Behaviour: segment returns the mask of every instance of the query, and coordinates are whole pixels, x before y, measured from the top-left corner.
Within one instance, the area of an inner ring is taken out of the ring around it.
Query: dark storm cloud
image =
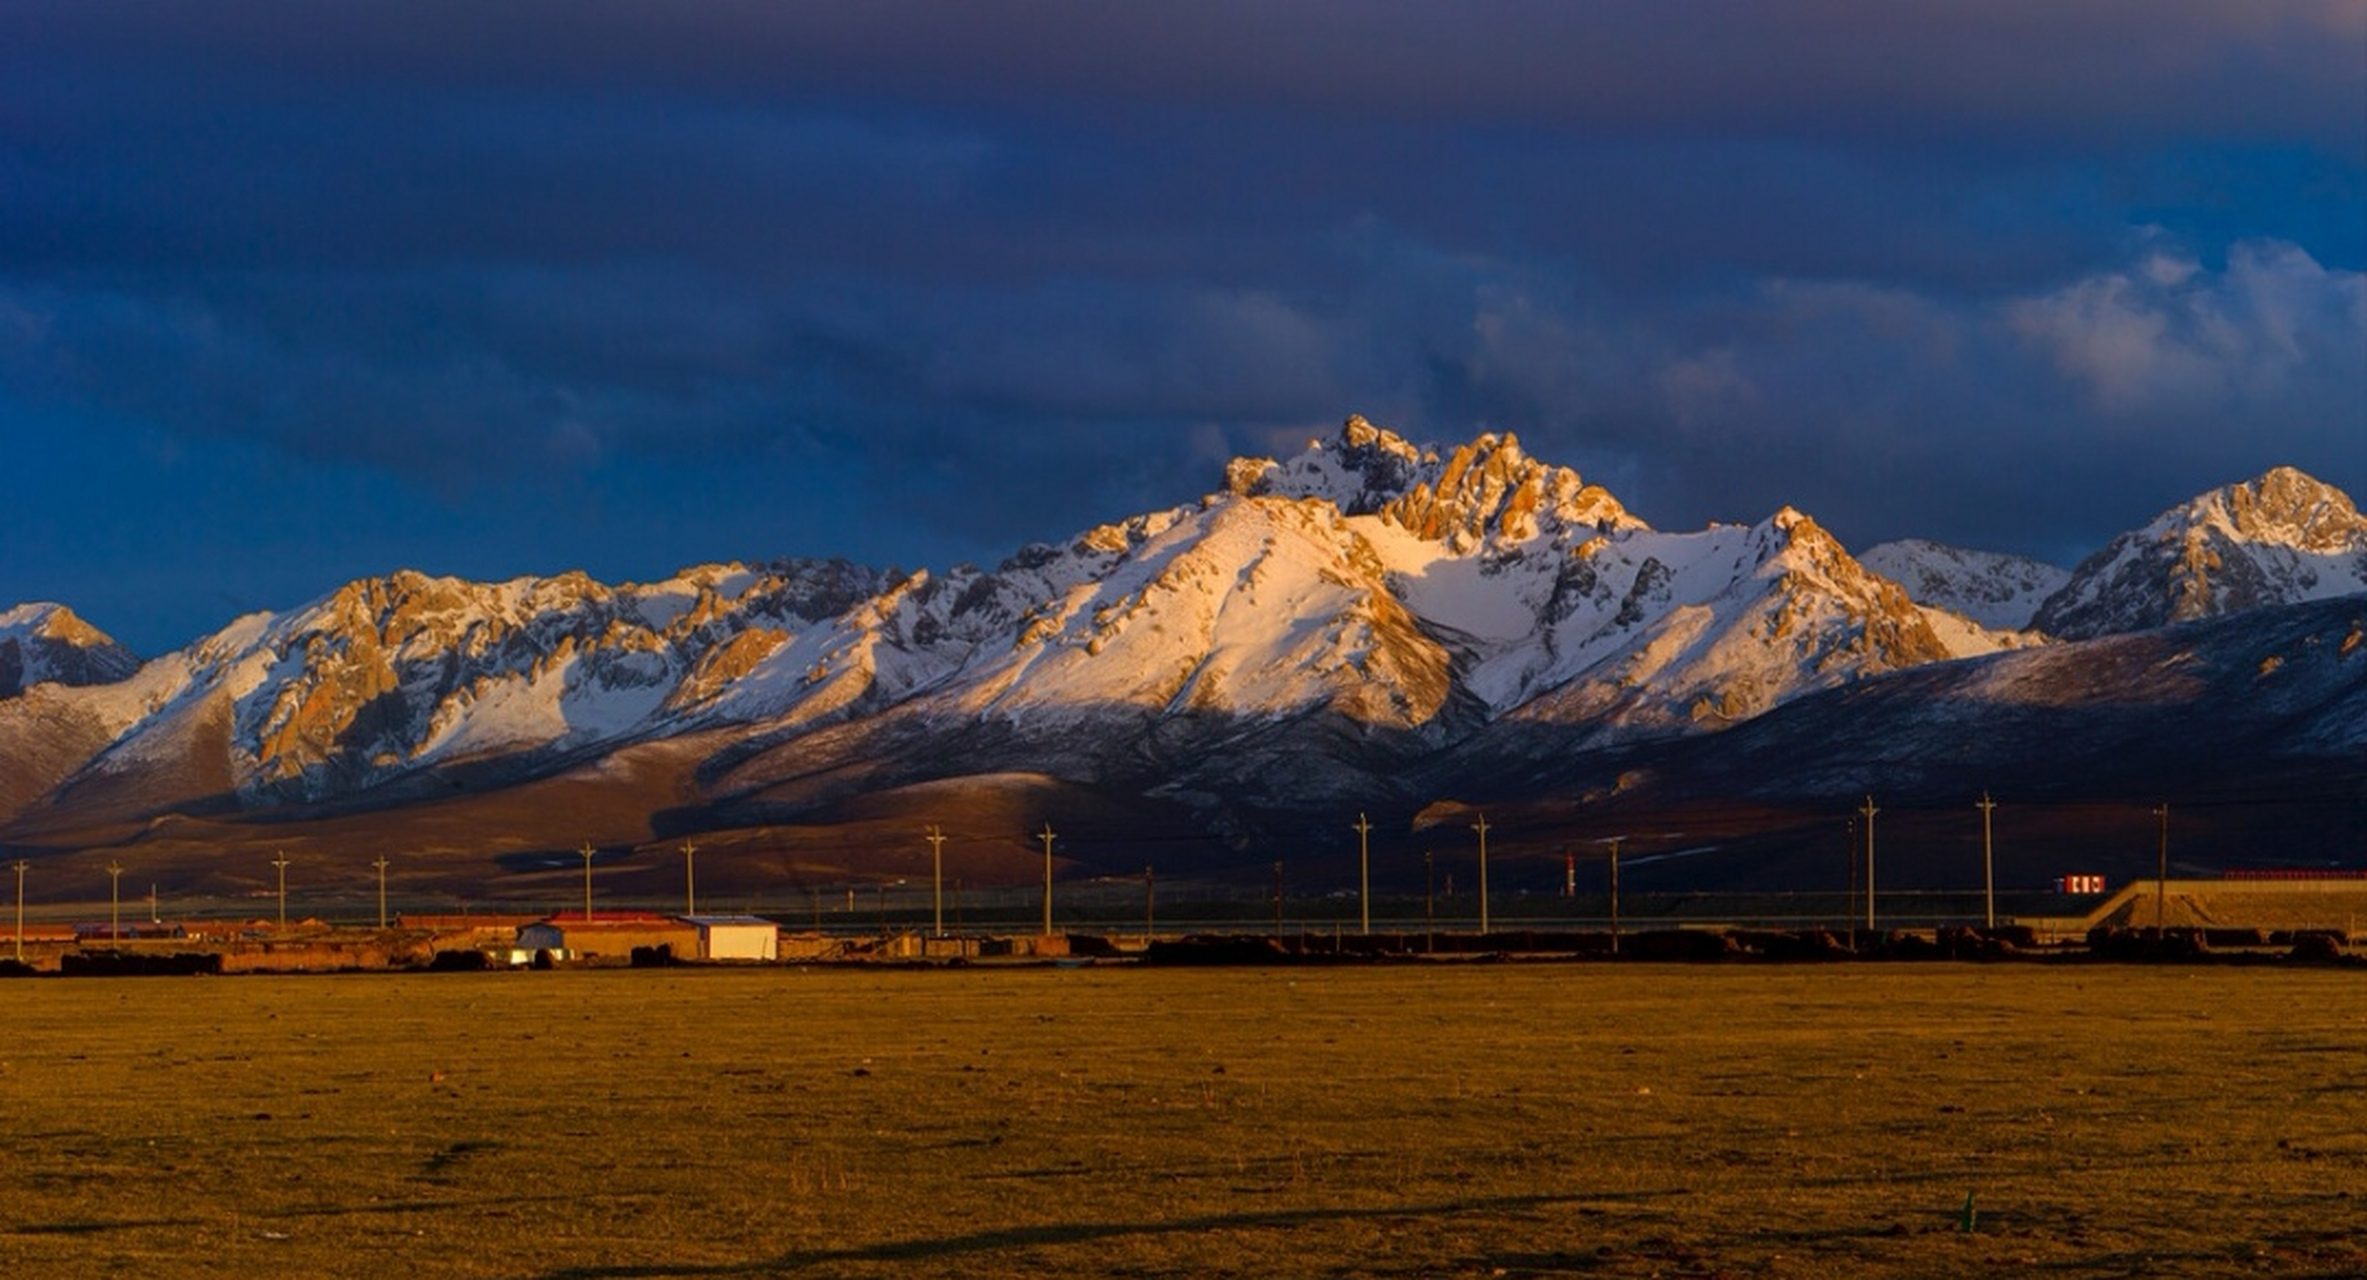
[[[1542,435],[1626,456],[1631,499],[1648,516],[1674,523],[1749,517],[1788,502],[1825,518],[1856,545],[1910,533],[2064,558],[2192,493],[2294,460],[2352,488],[2367,474],[2367,275],[2325,267],[2291,244],[2245,241],[2219,266],[2204,265],[2173,244],[2144,245],[2124,263],[2047,290],[1976,300],[1853,282],[1775,280],[1710,304],[1616,311],[1542,310],[1516,289],[1489,304],[1465,360],[1472,413],[1487,420],[1534,423]]]
[[[425,502],[482,548],[511,543],[620,577],[714,556],[817,552],[943,564],[1193,495],[1233,450],[1286,450],[1353,410],[1442,441],[1501,428],[1612,483],[1650,519],[1675,525],[1802,505],[1857,543],[1911,532],[2064,555],[2195,490],[2288,461],[2366,489],[2367,3],[1751,4],[1689,4],[554,4],[0,5],[0,423],[37,462],[58,422],[89,421],[142,442],[160,492],[203,470],[216,520],[267,455],[308,476],[375,476],[356,491]],[[378,568],[411,562],[418,529],[389,523]],[[72,548],[62,528],[0,526],[24,545]],[[551,569],[472,549],[472,573]],[[554,517],[572,489],[592,515]]]
[[[1899,131],[1934,126],[1975,133],[2005,125],[2060,136],[2253,129],[2358,148],[2367,129],[2344,112],[2357,102],[2356,55],[2367,21],[2345,0],[2176,2],[2097,0],[2074,6],[2031,0],[1869,6],[1852,0],[1697,0],[1677,15],[1652,0],[1571,5],[1554,0],[1482,0],[1450,7],[1421,2],[1213,0],[1186,8],[1079,1],[960,6],[917,0],[851,5],[754,0],[580,4],[558,1],[318,4],[287,1],[166,9],[138,2],[18,5],[4,28],[29,62],[92,58],[153,74],[189,71],[273,90],[289,82],[388,83],[432,92],[627,93],[767,99],[814,94],[971,106],[988,103],[1185,105],[1393,120],[1511,123],[1552,127]]]

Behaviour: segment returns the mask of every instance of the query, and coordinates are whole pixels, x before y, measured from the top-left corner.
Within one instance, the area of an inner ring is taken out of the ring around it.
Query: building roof
[[[686,922],[705,928],[724,926],[758,927],[778,929],[777,923],[762,917],[744,914],[700,914],[678,918]]]

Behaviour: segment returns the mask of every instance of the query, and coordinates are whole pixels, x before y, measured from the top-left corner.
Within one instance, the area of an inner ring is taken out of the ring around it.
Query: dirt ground
[[[1470,965],[1293,969],[666,970],[0,982],[0,1270],[10,1275],[211,1274],[608,1277],[815,1275],[1948,1275],[2367,1275],[2367,976],[2344,970],[2090,966],[1650,966]]]

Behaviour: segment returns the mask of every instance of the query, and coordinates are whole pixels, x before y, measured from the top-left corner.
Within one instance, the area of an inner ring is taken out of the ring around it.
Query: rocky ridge
[[[648,744],[698,744],[697,803],[778,818],[783,796],[822,794],[795,779],[837,777],[824,791],[996,773],[1035,773],[1168,798],[1209,813],[1242,803],[1281,808],[1415,785],[1392,779],[1494,740],[1550,744],[1549,754],[1716,733],[1814,693],[2034,642],[1953,611],[1925,574],[1922,600],[1854,558],[1809,516],[1786,508],[1758,524],[1657,531],[1573,471],[1531,459],[1511,434],[1487,434],[1442,453],[1356,419],[1292,459],[1237,458],[1216,493],[1018,552],[994,568],[892,575],[839,562],[703,565],[656,584],[606,586],[579,574],[485,585],[405,573],[355,582],[288,614],[256,616],[110,681],[0,701],[0,753],[36,763],[0,793],[7,816],[85,805],[138,821],[228,799],[245,811],[392,803],[545,777]],[[2292,553],[2266,593],[2340,584],[2354,509],[2291,481],[2223,492],[2208,524]],[[2009,619],[2046,578],[2030,565],[1918,547],[1913,562],[1971,567]]]
[[[129,677],[141,665],[137,656],[63,606],[50,603],[31,603],[0,611],[0,698],[13,698],[42,683],[76,686],[111,684]]]
[[[2253,480],[2217,489],[2166,511],[2140,529],[2122,535],[2082,563],[2033,616],[2032,626],[2052,636],[2084,638],[2139,630],[2268,606],[2334,598],[2367,590],[2367,523],[2346,494],[2293,468],[2281,466]]]
[[[2069,581],[2069,571],[2028,557],[1958,548],[1922,539],[1903,539],[1869,547],[1857,557],[1870,570],[1896,582],[1918,603],[1951,611],[1990,629],[2019,632],[2028,629],[2037,610]]]

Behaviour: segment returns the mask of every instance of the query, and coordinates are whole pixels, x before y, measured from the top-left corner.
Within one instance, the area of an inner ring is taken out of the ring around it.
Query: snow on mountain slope
[[[2165,628],[2041,646],[1974,662],[1931,665],[1796,701],[1731,733],[1689,739],[1660,760],[1665,786],[1688,793],[1847,802],[1871,791],[1890,804],[1963,803],[1984,791],[2026,799],[2123,795],[2149,805],[2163,796],[2298,795],[2333,801],[2347,792],[2329,777],[2357,778],[2367,742],[2367,597],[2269,607],[2249,617],[2208,619]],[[2321,852],[2306,836],[2269,856],[2306,857]]]
[[[1385,585],[1378,559],[1332,505],[1321,501],[1218,494],[1197,508],[1180,508],[1089,531],[1069,546],[1029,548],[990,574],[962,570],[939,580],[920,575],[905,588],[840,619],[829,633],[767,657],[718,709],[727,716],[811,723],[823,717],[816,690],[838,680],[845,687],[826,699],[832,712],[861,701],[875,708],[918,696],[937,719],[1059,720],[1129,708],[1137,717],[1193,714],[1275,719],[1326,706],[1363,722],[1411,726],[1435,717],[1449,694],[1448,654],[1418,627]]]
[[[51,682],[71,686],[109,684],[127,677],[140,666],[138,657],[60,604],[31,603],[0,611],[0,698],[13,698],[35,685]]]
[[[765,659],[717,709],[722,716],[808,731],[861,710],[892,713],[895,743],[851,729],[800,739],[770,763],[738,770],[729,786],[746,793],[827,769],[838,754],[957,755],[965,768],[1039,768],[1050,754],[1089,778],[1158,758],[1172,771],[1165,794],[1239,794],[1357,783],[1335,733],[1360,734],[1375,769],[1391,751],[1444,748],[1495,716],[1562,724],[1599,718],[1604,735],[1633,736],[1711,730],[1807,691],[1920,662],[1993,651],[2005,642],[1968,622],[1917,608],[1892,584],[1865,571],[1808,518],[1788,511],[1763,524],[1661,534],[1568,471],[1528,460],[1512,437],[1484,436],[1442,457],[1353,418],[1338,437],[1286,462],[1244,458],[1228,468],[1228,487],[1198,504],[1092,530],[1065,547],[1033,547],[994,571],[916,582]],[[1205,764],[1177,744],[1215,741],[1252,766]]]
[[[356,582],[289,614],[252,616],[103,690],[84,691],[89,712],[116,726],[109,745],[75,785],[112,792],[111,781],[171,768],[254,804],[344,797],[439,764],[508,756],[528,759],[619,742],[665,721],[669,704],[697,704],[724,676],[716,667],[753,634],[804,629],[877,591],[878,574],[841,563],[789,563],[771,567],[707,566],[657,584],[609,588],[578,574],[483,585],[407,572]]]
[[[1644,527],[1601,490],[1526,457],[1512,437],[1484,436],[1443,458],[1352,417],[1331,446],[1318,442],[1293,460],[1237,459],[1227,470],[1227,488],[1198,504],[1091,530],[1066,547],[1030,547],[988,575],[970,571],[918,582],[893,602],[848,616],[832,634],[768,657],[718,710],[736,719],[768,714],[806,723],[818,719],[815,686],[842,681],[833,707],[927,693],[940,716],[1055,717],[1131,706],[1146,714],[1282,717],[1324,706],[1370,725],[1418,726],[1440,713],[1456,681],[1448,644],[1476,630],[1515,646],[1537,632],[1537,609],[1551,605],[1560,541]],[[1522,567],[1526,547],[1539,549],[1535,564]]]
[[[2082,638],[2143,629],[2265,606],[2328,599],[2367,590],[2367,523],[2346,494],[2291,467],[2279,467],[2254,480],[2213,491],[2166,511],[2143,528],[2122,535],[2076,568],[2068,582],[2045,602],[2032,620],[2036,629],[2067,638]]]
[[[1976,628],[1953,629],[1945,638],[1896,585],[1863,569],[1814,521],[1788,508],[1755,527],[1715,527],[1696,535],[1657,535],[1654,548],[1672,558],[1645,554],[1614,615],[1570,650],[1574,676],[1513,711],[1508,720],[1592,725],[1603,739],[1726,727],[1800,695],[1902,668],[1993,650],[1999,645]]]
[[[2070,571],[2026,557],[1957,548],[1921,539],[1904,539],[1876,545],[1857,555],[1861,565],[1898,583],[1916,603],[1952,611],[1987,629],[2014,631],[2026,630],[2040,605],[2069,581]]]
[[[1286,463],[1264,458],[1236,458],[1227,469],[1227,491],[1243,496],[1281,496],[1324,500],[1350,516],[1377,515],[1423,539],[1442,542],[1461,555],[1487,544],[1507,545],[1646,527],[1602,488],[1584,483],[1575,471],[1529,459],[1513,434],[1483,434],[1443,457],[1434,449],[1421,449],[1357,416],[1350,416],[1334,444],[1312,439],[1306,450]]]
[[[716,733],[711,778],[733,795],[762,797],[789,778],[978,769],[1111,777],[1211,804],[1244,790],[1277,796],[1363,786],[1418,755],[1454,750],[1494,724],[1544,731],[1537,741],[1605,742],[1716,731],[1804,695],[1880,674],[2028,643],[1927,602],[1854,559],[1808,517],[1788,508],[1758,524],[1659,532],[1574,472],[1529,459],[1514,436],[1487,434],[1448,451],[1420,448],[1355,417],[1333,438],[1287,460],[1237,459],[1206,498],[1021,550],[994,568],[892,575],[837,562],[702,566],[660,583],[609,587],[578,574],[483,585],[408,573],[356,582],[287,615],[257,615],[105,687],[45,690],[38,717],[0,700],[0,751],[56,725],[63,741],[103,744],[79,766],[50,750],[38,787],[135,815],[201,800],[254,807],[418,795],[515,779],[653,740]],[[1955,555],[1979,569],[1957,595],[2000,584],[2000,609],[2036,590],[2026,569]],[[2257,494],[2228,511],[2258,514]]]
[[[1008,654],[997,659],[961,705],[1007,717],[1074,706],[1129,704],[1155,711],[1273,719],[1324,706],[1367,724],[1413,726],[1437,716],[1449,694],[1448,654],[1415,623],[1385,583],[1381,564],[1333,505],[1317,500],[1226,496],[1186,515],[1136,546],[1103,577],[1070,590]]]
[[[989,574],[967,568],[890,580],[845,566],[708,567],[653,586],[609,588],[578,575],[486,585],[405,574],[357,583],[230,642],[187,682],[228,703],[231,768],[246,803],[330,799],[445,766],[504,760],[515,766],[701,727],[748,726],[790,736],[902,708],[930,723],[1004,722],[1032,741],[1061,724],[1276,723],[1318,711],[1369,731],[1414,732],[1437,747],[1449,704],[1467,698],[1486,716],[1595,717],[1624,734],[1714,729],[1805,692],[1894,667],[1996,648],[1993,638],[1968,625],[1941,633],[1891,585],[1867,573],[1807,518],[1788,511],[1758,526],[1658,533],[1573,472],[1529,459],[1512,436],[1484,435],[1442,456],[1353,418],[1335,439],[1288,461],[1237,460],[1222,493],[1018,553]],[[141,759],[137,732],[117,755]]]

